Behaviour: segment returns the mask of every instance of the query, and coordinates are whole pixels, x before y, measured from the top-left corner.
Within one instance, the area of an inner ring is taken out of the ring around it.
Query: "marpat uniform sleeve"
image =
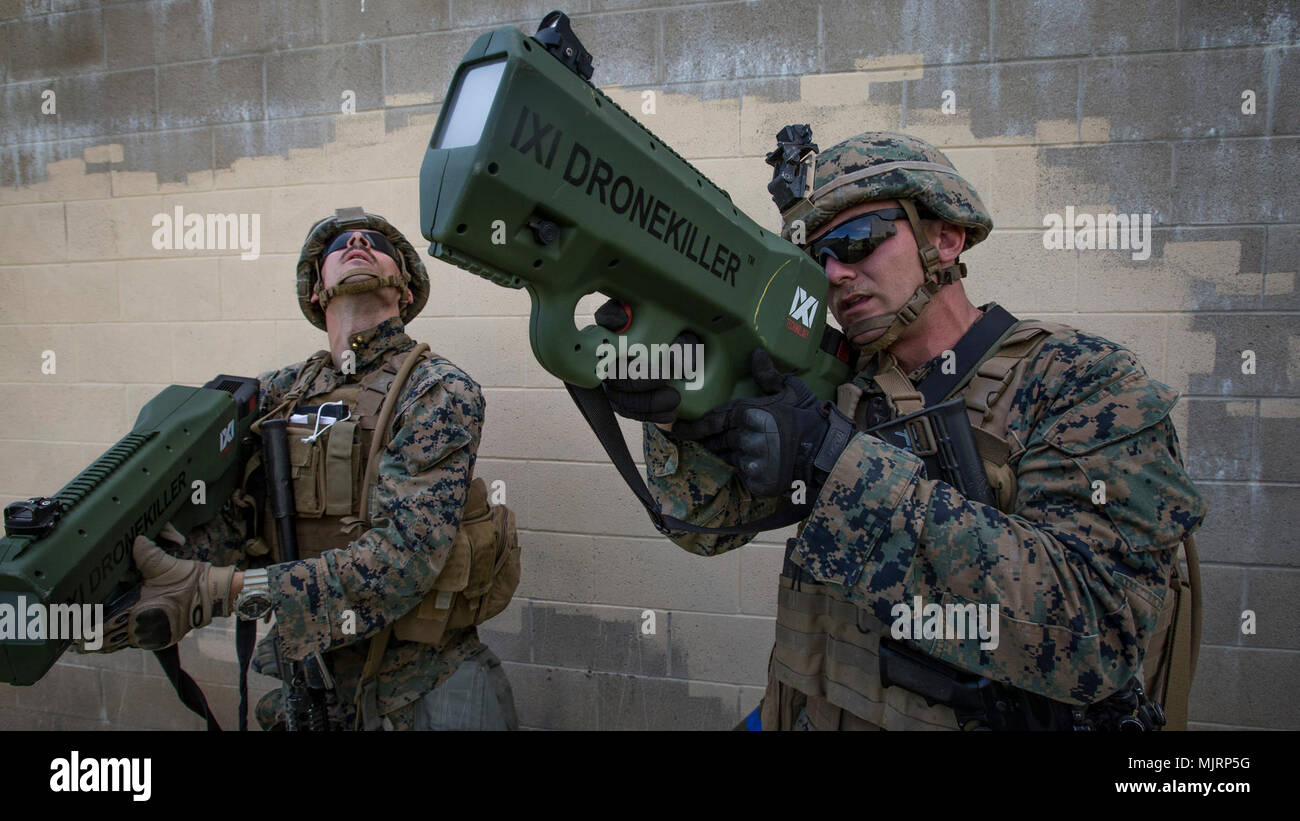
[[[759,518],[774,512],[782,505],[782,499],[755,497],[750,493],[732,467],[697,443],[670,437],[653,424],[644,422],[644,447],[649,488],[665,514],[704,527],[724,527]],[[669,535],[670,539],[685,550],[700,555],[717,555],[741,546],[751,540],[756,534],[726,536],[673,531]]]
[[[955,665],[1061,701],[1086,704],[1106,697],[1140,673],[1143,652],[1165,596],[1178,545],[1202,520],[1206,508],[1182,466],[1169,413],[1178,394],[1148,377],[1129,351],[1113,347],[1101,355],[1067,361],[1034,401],[1041,403],[1016,468],[1018,491],[1014,515],[964,498],[946,483],[923,479],[921,460],[866,434],[856,434],[836,464],[797,543],[792,559],[817,580],[829,584],[880,620],[889,632],[898,603],[949,605],[997,605],[998,646],[980,650],[980,638],[919,640],[922,651]]]
[[[454,367],[440,363],[440,379],[398,411],[392,440],[380,453],[370,515],[373,526],[344,549],[328,551],[316,558],[270,566],[269,579],[279,632],[287,653],[294,658],[363,640],[405,615],[431,590],[447,558],[457,532],[483,424],[484,402],[478,385]],[[426,380],[419,370],[412,376],[413,394]],[[347,611],[355,618],[355,631],[343,632]]]
[[[194,528],[184,535],[186,540],[183,546],[171,552],[181,558],[205,561],[217,566],[236,565],[244,559],[244,545],[246,529],[243,512],[231,503],[227,503],[210,521]]]

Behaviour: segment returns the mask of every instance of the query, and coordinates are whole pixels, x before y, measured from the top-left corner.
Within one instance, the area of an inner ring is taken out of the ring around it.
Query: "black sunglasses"
[[[842,223],[824,235],[805,245],[805,251],[824,268],[828,256],[844,264],[853,264],[867,257],[888,239],[897,233],[897,227],[893,221],[907,217],[903,209],[887,209],[867,213]]]
[[[371,230],[345,230],[335,238],[321,256],[322,261],[331,254],[346,247],[350,241],[353,234],[358,233],[363,235],[371,249],[386,254],[395,261],[400,261],[399,254],[389,239],[382,233]]]

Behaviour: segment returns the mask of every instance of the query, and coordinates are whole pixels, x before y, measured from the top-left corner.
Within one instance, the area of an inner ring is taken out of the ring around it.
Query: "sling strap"
[[[186,707],[205,720],[207,731],[220,731],[220,727],[216,720],[200,687],[188,673],[181,668],[178,645],[174,644],[161,650],[153,651],[178,696]]]
[[[585,388],[565,382],[566,387],[578,408],[623,479],[647,511],[657,531],[666,535],[671,531],[683,531],[702,534],[743,535],[781,528],[800,521],[808,516],[812,509],[812,504],[792,505],[760,518],[729,527],[711,528],[698,526],[663,513],[632,458],[607,396],[600,388]]]
[[[248,697],[248,670],[255,647],[257,628],[257,621],[252,620],[236,619],[236,647],[239,672],[238,731],[242,732],[247,731]]]
[[[997,304],[992,304],[986,312],[957,343],[952,350],[956,363],[970,363],[964,370],[956,370],[951,374],[943,373],[942,367],[932,368],[930,372],[916,387],[923,397],[925,408],[937,404],[954,391],[965,384],[987,357],[998,349],[998,344],[1020,320]]]

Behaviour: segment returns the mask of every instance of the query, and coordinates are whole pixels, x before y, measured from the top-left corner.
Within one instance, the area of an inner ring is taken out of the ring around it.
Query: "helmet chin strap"
[[[397,288],[400,295],[407,282],[401,274],[387,277],[374,277],[361,281],[336,285],[330,288],[317,290],[322,311],[336,296],[362,293],[386,287]],[[399,299],[399,304],[405,301],[404,293]]]
[[[928,241],[915,206],[910,200],[903,199],[898,202],[906,214],[913,233],[924,269],[924,281],[896,314],[861,319],[854,322],[844,329],[847,338],[863,357],[870,357],[894,344],[907,326],[916,321],[933,296],[942,287],[966,276],[966,268],[963,262],[943,267],[938,250]],[[878,330],[883,327],[885,331],[880,336],[860,346],[853,344],[853,340],[862,333]]]
[[[384,277],[375,276],[358,282],[339,284],[327,289],[320,287],[323,282],[323,278],[318,261],[315,293],[318,294],[320,307],[322,311],[327,307],[328,303],[338,296],[363,293],[386,287],[392,287],[397,289],[399,293],[399,306],[406,302],[404,291],[408,285],[408,278],[403,265],[399,261],[399,273],[395,275]]]

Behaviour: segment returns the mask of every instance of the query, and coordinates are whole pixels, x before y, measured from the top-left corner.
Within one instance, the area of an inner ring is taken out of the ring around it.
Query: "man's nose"
[[[846,284],[854,279],[857,275],[857,271],[851,266],[843,263],[831,256],[825,257],[825,271],[829,282],[833,285],[839,285]]]
[[[355,230],[349,238],[347,242],[348,247],[353,247],[354,243],[357,243],[370,250],[374,249],[367,237],[361,232]]]

